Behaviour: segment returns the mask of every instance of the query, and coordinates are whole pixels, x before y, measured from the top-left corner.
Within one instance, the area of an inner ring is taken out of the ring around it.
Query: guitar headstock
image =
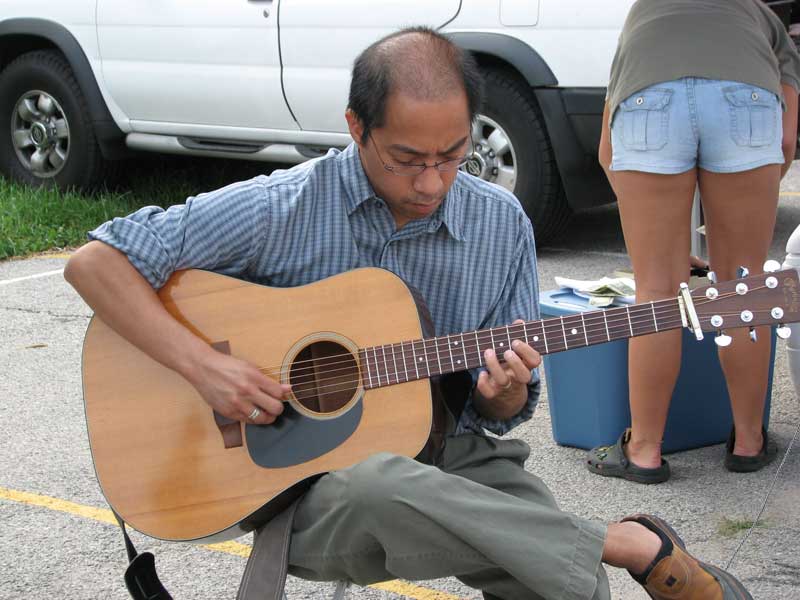
[[[796,269],[787,269],[779,271],[748,276],[740,279],[722,282],[693,289],[691,294],[702,330],[707,331],[766,325],[782,325],[788,323],[800,322],[800,277]]]

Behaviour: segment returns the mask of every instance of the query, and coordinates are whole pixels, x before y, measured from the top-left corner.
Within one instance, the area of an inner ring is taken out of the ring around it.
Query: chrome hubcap
[[[462,169],[472,175],[500,185],[513,192],[516,181],[517,160],[514,149],[507,135],[497,122],[484,115],[478,115],[472,128],[473,153]]]
[[[53,177],[61,171],[69,155],[69,126],[63,110],[57,101],[44,91],[33,90],[24,94],[17,102],[11,117],[11,128],[12,142],[17,156],[22,164],[37,177],[44,178]]]

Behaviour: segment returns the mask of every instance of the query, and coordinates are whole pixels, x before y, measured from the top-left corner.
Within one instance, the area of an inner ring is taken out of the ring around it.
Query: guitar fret
[[[608,341],[612,341],[611,340],[610,334],[608,326],[607,315],[605,310],[602,311],[604,322],[607,338]]]
[[[652,300],[650,303],[653,316],[654,325],[655,327],[655,331],[658,332],[658,325],[656,316],[654,308],[654,304]]]
[[[463,333],[460,334],[461,340],[461,347],[463,355],[464,365],[465,369],[469,367],[469,362],[467,357],[466,348],[466,343],[463,336]]]
[[[583,328],[584,338],[585,338],[586,346],[589,346],[589,342],[587,333],[586,328],[586,326],[583,313],[580,313],[581,320]]]
[[[430,376],[431,372],[430,364],[428,359],[427,350],[427,346],[423,339],[422,344],[422,350],[421,355],[418,359],[420,363],[424,365],[426,372],[425,376]]]
[[[568,343],[567,340],[566,333],[563,316],[560,317],[562,332],[563,336],[565,345],[565,349],[569,349]]]
[[[436,354],[437,362],[439,371],[439,375],[443,373],[438,346],[438,338],[433,338],[434,346]]]
[[[483,364],[482,353],[480,348],[480,344],[477,331],[474,332],[476,342],[476,346],[477,362],[478,366]]]
[[[391,385],[390,375],[386,358],[385,345],[382,345],[381,348],[383,358],[384,368],[384,369],[386,373],[387,385]]]
[[[548,341],[548,337],[545,328],[544,322],[542,322],[542,335],[545,347],[545,353],[549,353]]]
[[[417,379],[420,379],[419,371],[416,354],[413,340],[411,343],[412,352],[412,356],[415,368],[416,376]]]
[[[396,359],[395,354],[394,348],[394,344],[392,344],[391,347],[392,360],[395,372],[395,383],[399,383],[399,378]]]
[[[381,384],[380,379],[380,369],[378,365],[377,347],[373,345],[372,349],[373,349],[374,364],[377,374],[376,372],[377,378],[377,385],[379,388]]]
[[[409,381],[409,374],[406,361],[406,355],[404,347],[405,342],[401,342],[400,345],[401,353],[403,361],[405,381]]]
[[[368,387],[371,388],[373,387],[372,382],[372,377],[371,373],[369,360],[368,355],[368,350],[364,350],[364,363],[366,367],[368,383]]]
[[[630,331],[632,338],[634,334],[633,330],[630,313],[630,310],[627,306],[625,310],[626,310],[628,321]]]
[[[512,346],[512,342],[511,338],[509,325],[505,325],[508,342],[508,349],[510,350]]]
[[[451,343],[449,334],[446,337],[448,349],[449,354],[451,363],[451,371],[455,371],[455,364],[453,356]]]

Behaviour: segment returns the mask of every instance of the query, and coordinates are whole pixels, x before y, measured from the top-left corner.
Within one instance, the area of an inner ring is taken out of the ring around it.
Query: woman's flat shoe
[[[641,467],[631,462],[625,454],[623,446],[629,442],[631,433],[630,427],[621,434],[615,445],[595,447],[588,452],[587,461],[588,470],[599,475],[609,477],[616,477],[639,483],[648,484],[660,483],[668,480],[670,476],[670,466],[662,457],[660,467],[650,468]]]
[[[762,427],[762,431],[763,441],[761,450],[757,455],[751,456],[743,456],[734,454],[733,450],[735,446],[735,426],[731,431],[729,438],[726,445],[725,466],[727,470],[734,472],[754,472],[759,470],[771,463],[777,455],[777,446],[774,441],[770,440],[767,430]]]

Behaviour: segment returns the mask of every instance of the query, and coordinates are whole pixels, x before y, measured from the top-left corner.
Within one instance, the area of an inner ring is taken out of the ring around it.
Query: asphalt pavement
[[[67,256],[63,254],[0,262],[0,546],[0,599],[127,599],[122,577],[127,561],[119,530],[112,522],[94,474],[83,411],[80,371],[81,344],[91,312],[61,276]],[[732,474],[722,468],[724,446],[717,445],[669,455],[674,475],[665,485],[647,486],[593,476],[584,469],[584,450],[559,446],[553,440],[546,393],[533,419],[512,432],[533,448],[528,468],[549,484],[563,508],[588,518],[609,522],[632,512],[653,512],[669,520],[686,541],[690,550],[712,564],[725,566],[745,534],[743,530],[725,533],[720,526],[727,521],[750,521],[756,516],[781,460],[758,474]],[[738,554],[732,570],[760,600],[798,600],[800,589],[800,441],[786,459],[770,497],[761,523]],[[161,577],[176,599],[233,599],[245,564],[249,535],[221,547],[161,542],[133,533],[138,549],[154,551]],[[565,239],[539,251],[540,288],[551,289],[556,275],[591,280],[629,266],[615,205],[577,215]],[[779,341],[773,386],[771,430],[783,454],[800,422],[800,404],[788,372],[785,347]],[[481,595],[452,579],[413,583],[393,582],[380,589],[370,587],[353,591],[351,598],[364,599],[477,600]],[[794,167],[783,183],[772,257],[782,261],[788,236],[800,222],[800,167]],[[608,569],[614,599],[645,600],[648,596],[620,569]],[[290,578],[286,592],[290,600],[328,598],[332,587]]]

